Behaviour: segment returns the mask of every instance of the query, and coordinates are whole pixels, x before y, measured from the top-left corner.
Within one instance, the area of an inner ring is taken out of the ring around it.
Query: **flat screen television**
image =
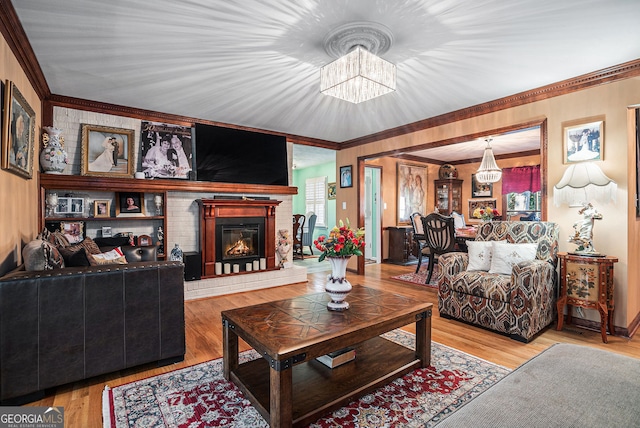
[[[195,146],[196,180],[201,181],[250,184],[279,185],[288,186],[288,169],[286,137],[202,124],[195,124]]]

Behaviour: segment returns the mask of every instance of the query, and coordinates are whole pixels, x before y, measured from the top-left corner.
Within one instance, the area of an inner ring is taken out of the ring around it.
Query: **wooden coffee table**
[[[351,308],[343,312],[328,311],[326,305],[329,299],[326,293],[318,293],[230,310],[222,312],[224,348],[224,377],[236,384],[272,427],[302,426],[313,422],[323,415],[417,368],[429,366],[431,350],[431,322],[432,304],[417,299],[356,285],[347,298]],[[415,351],[382,338],[378,335],[415,322],[416,326],[416,347]],[[356,347],[356,359],[332,370],[314,359],[319,356],[349,346]],[[264,357],[239,365],[238,345],[239,336]]]

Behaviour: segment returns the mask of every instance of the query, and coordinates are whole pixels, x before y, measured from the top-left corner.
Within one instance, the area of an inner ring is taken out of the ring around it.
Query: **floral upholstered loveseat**
[[[557,224],[550,222],[499,222],[484,222],[479,226],[475,242],[469,249],[469,253],[450,253],[442,255],[439,261],[441,272],[439,283],[439,312],[442,317],[457,319],[503,333],[517,340],[527,342],[537,333],[553,321],[556,296],[556,271],[559,229]],[[500,259],[491,256],[510,254],[523,247],[530,252],[527,261],[515,261],[505,269],[492,269]],[[474,270],[468,270],[471,258]],[[531,245],[508,246],[512,244],[527,244]],[[482,269],[482,262],[486,263],[484,267],[489,269]]]

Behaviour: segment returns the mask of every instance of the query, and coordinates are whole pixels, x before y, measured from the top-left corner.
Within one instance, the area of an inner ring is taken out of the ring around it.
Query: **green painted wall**
[[[305,209],[305,179],[326,176],[328,183],[336,182],[336,165],[333,161],[325,164],[316,165],[311,167],[293,170],[293,186],[298,187],[298,194],[293,196],[293,213],[299,213],[306,214]],[[327,235],[329,230],[336,224],[336,200],[327,200],[327,224],[324,228],[316,224],[313,235],[314,239],[321,235]]]

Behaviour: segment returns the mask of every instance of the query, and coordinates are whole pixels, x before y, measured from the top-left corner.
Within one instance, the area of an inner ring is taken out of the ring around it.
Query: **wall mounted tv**
[[[196,166],[196,180],[203,181],[250,184],[279,185],[288,186],[288,169],[286,137],[242,130],[201,124],[196,124],[195,128]]]

